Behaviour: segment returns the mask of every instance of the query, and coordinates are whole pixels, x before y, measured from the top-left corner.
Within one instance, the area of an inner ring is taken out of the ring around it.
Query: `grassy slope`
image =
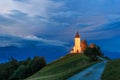
[[[64,80],[76,73],[86,68],[87,67],[88,67],[93,64],[95,63],[90,63],[89,60],[89,58],[83,55],[79,54],[70,54],[72,55],[68,55],[62,58],[58,59],[58,60],[53,62],[49,64],[41,70],[36,73],[32,76],[27,79],[28,80]]]
[[[120,59],[115,59],[117,60],[112,60],[108,62],[104,71],[102,75],[102,80],[120,80]]]

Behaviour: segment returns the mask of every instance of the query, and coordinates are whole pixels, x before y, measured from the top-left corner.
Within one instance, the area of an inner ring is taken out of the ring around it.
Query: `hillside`
[[[92,63],[94,62],[89,62],[89,58],[84,55],[78,54],[70,54],[57,60],[49,64],[41,70],[36,73],[30,77],[25,80],[64,80],[76,73],[95,63],[96,62]]]
[[[102,75],[102,80],[120,80],[120,59],[115,59],[117,60],[112,60],[108,62],[104,71]]]

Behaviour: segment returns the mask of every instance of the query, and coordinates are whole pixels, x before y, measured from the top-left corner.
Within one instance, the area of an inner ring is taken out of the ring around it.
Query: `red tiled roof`
[[[75,38],[80,38],[79,33],[77,31]]]

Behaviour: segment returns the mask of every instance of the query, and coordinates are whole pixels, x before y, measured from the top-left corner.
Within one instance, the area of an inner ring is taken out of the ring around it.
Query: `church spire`
[[[78,32],[77,32],[74,39],[74,46],[72,50],[71,49],[71,53],[81,53],[81,42],[80,37]]]
[[[80,38],[79,33],[77,31],[75,38]]]

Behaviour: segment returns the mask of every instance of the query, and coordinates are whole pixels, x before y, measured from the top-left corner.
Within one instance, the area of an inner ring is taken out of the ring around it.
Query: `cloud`
[[[99,15],[104,14],[108,15],[109,14],[116,14],[117,12],[117,15],[120,11],[119,12],[120,4],[119,6],[120,1],[118,0],[112,1],[114,0],[109,1],[111,0],[94,0],[96,1],[92,0],[74,0],[68,1],[70,0],[65,0],[67,4],[67,8],[73,10],[73,11],[77,11],[81,13],[81,14],[88,15]],[[73,6],[74,4],[74,8]]]
[[[54,25],[55,27],[55,25],[59,25],[60,23],[52,21],[50,18],[51,17],[50,14],[56,11],[58,11],[61,6],[63,6],[64,3],[62,2],[58,2],[50,0],[29,0],[25,1],[21,0],[11,0],[7,1],[1,1],[0,4],[0,11],[1,9],[0,16],[0,34],[7,34],[16,36],[38,34],[43,35],[44,32],[44,35],[47,30],[48,32],[48,25],[50,25],[50,27]],[[62,23],[63,25],[67,23]],[[6,4],[7,6],[4,5]]]
[[[24,47],[28,46],[26,47],[30,46],[34,46],[32,45],[37,46],[43,46],[48,45],[55,46],[68,47],[65,45],[68,45],[70,43],[55,40],[51,40],[40,38],[34,35],[22,36],[19,37],[7,35],[1,35],[0,38],[0,47],[14,46],[19,47]]]
[[[114,37],[120,35],[119,30],[120,30],[119,26],[120,18],[119,12],[120,14],[119,8],[120,8],[118,0],[113,1],[107,0],[95,0],[97,1],[89,0],[63,0],[65,1],[57,0],[11,0],[5,1],[5,0],[0,2],[0,8],[1,12],[0,13],[0,35],[5,34],[3,35],[8,35],[16,37],[18,37],[14,39],[10,39],[11,43],[11,45],[9,41],[3,42],[4,44],[1,43],[2,46],[12,45],[21,46],[22,42],[22,46],[27,44],[27,40],[30,46],[32,42],[33,43],[38,46],[39,45],[43,45],[47,44],[51,45],[53,44],[62,46],[67,44],[62,43],[62,41],[69,42],[73,41],[74,35],[79,30],[81,37],[82,35],[82,39],[93,40],[104,39],[108,38],[109,39]]]
[[[116,11],[118,10],[112,11],[115,13],[110,13],[106,15],[106,11],[107,13],[110,9],[109,10],[105,10],[105,13],[100,13],[102,12],[104,12],[100,10],[104,8],[103,7],[107,7],[105,5],[106,3],[108,8],[109,7],[110,8],[112,7],[108,5],[112,4],[111,3],[111,1],[108,1],[108,3],[105,1],[96,0],[95,2],[86,0],[84,1],[80,0],[80,1],[75,0],[67,1],[69,0],[62,1],[56,0],[58,1],[46,0],[24,0],[26,1],[20,0],[11,0],[7,1],[1,1],[0,3],[0,7],[1,13],[0,11],[1,16],[5,18],[4,22],[0,22],[2,23],[0,25],[6,22],[7,22],[8,25],[2,25],[1,28],[2,30],[0,31],[5,31],[5,33],[21,35],[28,34],[26,35],[31,34],[44,33],[48,32],[50,33],[55,31],[61,31],[62,33],[62,30],[68,31],[75,30],[72,32],[78,31],[83,32],[87,31],[91,31],[102,28],[104,27],[98,27],[105,24],[110,22],[108,21],[112,21],[118,19],[119,19],[119,15],[117,16],[116,15]],[[101,8],[99,9],[98,14],[92,14],[96,11],[93,10],[98,10],[94,7]],[[84,10],[88,13],[82,13],[85,11],[81,11]],[[74,7],[70,5],[73,3]],[[3,5],[5,4],[9,4],[7,6]],[[113,19],[113,16],[115,16],[117,17],[115,18]],[[51,28],[54,28],[55,30],[51,30]],[[114,2],[117,3],[118,1],[118,0]],[[99,7],[98,6],[97,4],[100,4],[98,5],[102,7]],[[88,5],[83,5],[83,4],[87,4]],[[95,4],[97,1],[98,3]],[[89,8],[90,6],[90,10]],[[113,8],[115,8],[114,6]],[[89,12],[89,16],[88,14]],[[114,5],[115,7],[115,4]],[[117,5],[118,7],[118,4]],[[92,8],[94,9],[91,9]],[[110,15],[112,16],[109,16]]]
[[[1,10],[0,14],[4,14],[2,15],[6,14],[10,14],[12,10],[17,10],[21,12],[25,13],[31,16],[38,15],[46,17],[49,13],[50,11],[55,9],[63,5],[61,4],[63,3],[58,3],[51,0],[29,0],[25,1],[15,0],[10,0],[6,1],[1,1],[0,4],[0,12]],[[32,9],[32,13],[31,11]],[[6,5],[8,6],[5,6]]]
[[[13,13],[8,15],[10,16],[8,17],[4,16],[0,16],[0,22],[1,20],[0,25],[0,34],[6,34],[20,36],[18,35],[23,35],[34,34],[38,31],[42,32],[45,27],[45,22],[46,24],[47,19],[40,17],[30,17],[26,14],[19,11],[13,11]]]
[[[23,38],[27,40],[31,40],[35,41],[42,42],[46,43],[48,45],[52,45],[63,46],[68,44],[69,43],[65,42],[54,40],[49,40],[37,37],[38,36],[33,35],[29,35],[24,37]]]

